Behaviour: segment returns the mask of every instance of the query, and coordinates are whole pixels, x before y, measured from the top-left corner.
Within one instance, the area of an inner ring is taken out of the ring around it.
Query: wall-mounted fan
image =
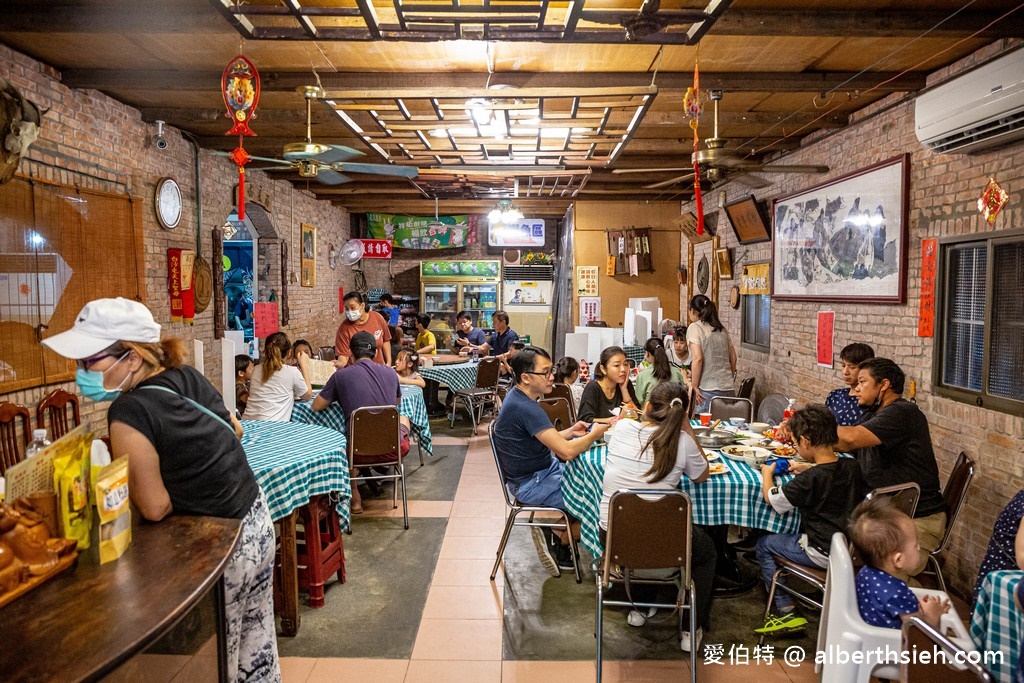
[[[281,159],[253,156],[252,159],[275,165],[252,170],[282,169],[288,167],[295,168],[302,178],[315,179],[322,184],[331,185],[342,184],[353,180],[344,173],[385,175],[415,178],[420,170],[411,166],[402,166],[391,164],[351,163],[346,160],[359,156],[363,156],[363,152],[344,146],[312,142],[311,131],[312,101],[319,98],[323,93],[322,89],[316,86],[305,86],[300,89],[306,101],[306,136],[304,141],[285,145]],[[215,152],[219,155],[228,156],[227,152]]]
[[[743,156],[741,152],[725,147],[726,140],[718,136],[718,107],[723,94],[721,90],[712,90],[710,96],[714,103],[714,118],[713,137],[705,140],[706,149],[702,149],[692,154],[691,160],[696,162],[701,170],[702,178],[716,183],[722,181],[735,181],[755,189],[763,188],[769,186],[771,182],[753,173],[827,173],[830,167],[821,165],[787,165],[759,163]],[[644,189],[658,189],[671,186],[686,181],[692,181],[694,177],[692,167],[671,168],[613,169],[612,174],[670,172],[689,171],[682,175],[644,186]]]
[[[364,245],[362,241],[358,239],[349,239],[341,248],[338,255],[338,259],[342,266],[351,266],[357,264],[362,258],[364,254]]]

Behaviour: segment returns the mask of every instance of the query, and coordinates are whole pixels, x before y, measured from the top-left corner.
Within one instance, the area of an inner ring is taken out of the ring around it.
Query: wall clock
[[[156,216],[161,227],[166,230],[172,230],[176,228],[182,218],[182,196],[180,188],[175,180],[169,176],[158,181],[155,192],[154,201]]]
[[[734,285],[730,291],[730,304],[733,309],[738,309],[741,303],[740,288]]]
[[[708,288],[710,271],[709,262],[706,256],[702,256],[697,268],[696,275],[696,284],[698,291],[702,294],[706,294]]]

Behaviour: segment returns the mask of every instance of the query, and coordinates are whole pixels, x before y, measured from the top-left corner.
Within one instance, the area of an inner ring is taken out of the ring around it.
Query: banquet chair
[[[397,406],[370,406],[356,409],[352,414],[349,426],[348,445],[349,463],[351,467],[380,468],[392,470],[384,474],[373,474],[352,476],[352,486],[357,486],[359,481],[390,479],[394,482],[393,507],[397,508],[398,489],[400,485],[401,490],[405,530],[409,529],[409,523],[404,463],[400,454],[401,440],[400,418]]]
[[[37,420],[37,428],[46,429],[46,417],[50,418],[49,436],[50,440],[56,440],[81,423],[79,408],[79,401],[76,395],[58,388],[45,397],[38,405],[36,410]],[[69,421],[69,407],[72,415]]]
[[[602,677],[603,610],[605,606],[640,608],[654,607],[678,611],[680,636],[684,628],[684,610],[689,612],[689,633],[697,634],[696,613],[696,595],[691,573],[692,523],[692,501],[684,491],[676,490],[625,489],[615,492],[609,500],[607,537],[600,570],[596,575],[596,670],[598,683]],[[630,599],[630,584],[678,586],[677,597],[675,603],[636,602]],[[662,579],[648,579],[631,576],[632,570],[667,568],[679,567],[679,576]],[[623,585],[627,590],[627,600],[610,600],[604,593],[615,584]],[[696,682],[696,657],[691,654],[691,681]],[[692,642],[692,649],[697,650],[697,643]]]
[[[785,410],[789,402],[789,398],[781,393],[771,393],[764,397],[761,401],[757,409],[757,421],[762,422],[767,422],[771,424],[776,425],[783,420]]]
[[[743,418],[749,423],[753,421],[753,404],[749,399],[743,398],[717,396],[711,399],[710,406],[711,419],[727,421],[731,418],[736,417]]]
[[[318,348],[318,352],[317,356],[319,360],[332,361],[336,359],[336,352],[333,346],[322,346]]]
[[[899,630],[868,625],[861,617],[857,601],[854,568],[846,537],[838,531],[832,538],[823,607],[817,642],[817,652],[827,652],[831,655],[815,665],[815,671],[821,674],[820,680],[832,683],[868,683],[872,676],[884,679],[898,679],[900,674],[898,662],[880,662],[875,658],[854,657],[853,652],[881,651],[898,652],[901,645],[901,634]],[[952,603],[949,609],[941,618],[941,631],[955,634],[952,640],[959,646],[971,650],[975,649],[963,622]],[[949,597],[945,592],[912,587],[912,591],[918,596],[929,595],[944,599]]]
[[[556,430],[560,431],[568,428],[575,424],[571,417],[571,413],[568,401],[563,398],[546,398],[538,401],[539,405],[543,408]]]
[[[484,408],[488,405],[495,406],[497,399],[497,390],[500,377],[500,360],[496,355],[480,359],[478,364],[476,381],[473,387],[458,390],[454,392],[454,399],[452,403],[452,410],[449,416],[450,428],[454,427],[456,412],[460,399],[470,414],[473,426],[473,434],[477,434],[477,425],[482,420]]]
[[[888,497],[893,505],[913,519],[920,496],[920,487],[915,481],[901,484],[875,488],[866,495],[865,500],[871,500],[880,497]]]
[[[551,391],[546,396],[547,399],[563,398],[569,403],[570,425],[576,422],[576,409],[572,393],[571,386],[556,381]]]
[[[494,435],[495,424],[492,420],[488,427],[489,441],[508,509],[508,514],[490,577],[493,582],[500,565],[512,528],[516,526],[559,528],[571,529],[569,517],[566,512],[558,508],[548,506],[525,504],[519,501],[509,492],[507,478],[495,446]],[[570,536],[569,550],[573,561],[576,583],[582,583],[579,553],[576,540]],[[536,512],[555,513],[561,516],[561,521],[552,521],[547,518],[535,519]],[[518,519],[519,513],[528,512],[530,517],[525,520]]]
[[[941,568],[941,557],[949,543],[952,529],[963,507],[969,487],[975,472],[975,461],[962,451],[957,458],[942,493],[947,508],[947,518],[944,533],[938,548],[931,552],[928,557],[926,567],[918,576],[934,576],[940,590],[946,591],[946,586]]]
[[[901,652],[915,651],[932,653],[940,651],[946,654],[945,660],[933,656],[926,662],[916,656],[901,663],[899,680],[903,683],[973,683],[977,682],[990,683],[994,678],[979,664],[967,661],[967,652],[954,642],[916,616],[910,616],[902,625]]]
[[[736,394],[738,398],[752,399],[754,383],[755,383],[755,377],[749,377],[742,380]]]
[[[31,441],[31,424],[30,413],[26,407],[5,401],[0,404],[0,476],[4,475],[6,469],[24,460],[26,448]],[[21,436],[19,439],[17,421],[21,421]]]

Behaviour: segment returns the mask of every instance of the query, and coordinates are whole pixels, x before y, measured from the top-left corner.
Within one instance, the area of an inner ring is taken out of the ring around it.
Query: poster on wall
[[[316,283],[316,227],[306,224],[301,224],[301,237],[300,252],[301,276],[300,283],[302,287],[315,287]]]
[[[279,331],[278,316],[278,306],[277,302],[258,302],[254,304],[254,336],[259,339],[265,339],[266,337]]]
[[[579,326],[587,326],[589,322],[601,319],[601,297],[580,297],[579,302]]]
[[[576,268],[577,276],[577,295],[591,297],[599,295],[598,282],[598,266],[579,266]]]
[[[824,311],[817,314],[817,341],[816,345],[817,353],[817,365],[830,368],[833,366],[834,348],[834,331],[835,311]]]
[[[464,214],[433,217],[412,216],[375,213],[366,213],[368,236],[375,239],[391,240],[394,248],[415,249],[441,249],[465,247],[476,242],[476,216]]]
[[[488,245],[494,247],[543,247],[545,243],[545,223],[543,219],[529,219],[525,218],[511,224],[496,224],[488,226]]]

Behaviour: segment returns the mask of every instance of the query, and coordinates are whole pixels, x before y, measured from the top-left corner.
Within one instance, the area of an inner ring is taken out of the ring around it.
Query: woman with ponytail
[[[706,296],[699,294],[690,299],[688,310],[690,324],[685,332],[690,355],[691,385],[696,392],[697,412],[709,411],[711,399],[717,396],[734,394],[737,360],[737,355],[729,335],[720,321],[716,305]]]
[[[636,395],[640,406],[646,403],[654,387],[664,381],[685,382],[679,369],[671,365],[665,348],[661,339],[652,336],[645,344],[645,367],[638,375],[635,382]]]
[[[242,520],[240,540],[224,571],[224,604],[227,627],[228,681],[281,681],[273,612],[274,531],[269,509],[257,483],[222,398],[214,386],[196,369],[183,364],[184,346],[180,339],[160,339],[161,328],[145,305],[125,298],[89,301],[77,317],[72,329],[45,339],[42,343],[64,357],[77,360],[76,384],[83,395],[95,401],[112,401],[107,415],[112,454],[129,458],[129,497],[144,519],[157,522],[172,514],[208,516]]]
[[[309,371],[309,357],[302,350],[296,356],[287,335],[277,331],[266,338],[261,363],[254,369],[250,384],[249,396],[244,417],[248,420],[279,421],[286,422],[291,420],[291,413],[296,400],[305,401],[312,397],[312,388]],[[297,366],[288,364],[294,359]]]
[[[706,481],[709,475],[709,466],[687,419],[689,404],[687,388],[681,382],[660,382],[652,391],[643,411],[644,421],[620,420],[607,432],[608,448],[600,512],[600,526],[603,534],[607,527],[609,500],[615,492],[624,489],[675,490],[684,474],[696,485]],[[714,543],[704,529],[695,525],[692,534],[691,564],[696,596],[698,635],[692,646],[698,648],[701,630],[708,628],[716,555]],[[657,611],[652,607],[644,612],[632,609],[627,619],[629,625],[640,626]],[[636,578],[667,578],[666,570],[652,570],[647,572],[634,571]],[[655,595],[641,596],[642,583],[632,588],[633,601],[649,602]],[[682,650],[691,651],[691,634],[684,633]]]

